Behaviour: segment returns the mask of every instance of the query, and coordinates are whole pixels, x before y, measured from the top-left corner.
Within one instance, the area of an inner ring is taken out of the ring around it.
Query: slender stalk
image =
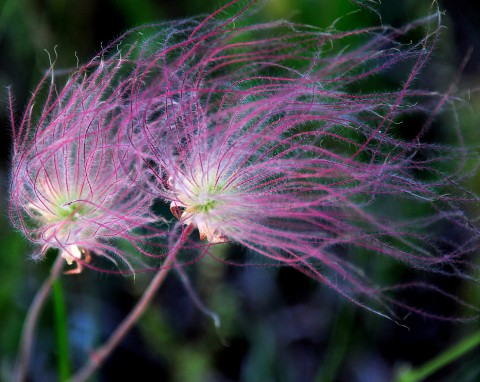
[[[53,284],[53,295],[55,318],[55,327],[56,339],[57,357],[58,379],[61,382],[67,381],[70,374],[69,343],[68,338],[67,316],[62,284],[59,278]]]
[[[58,277],[64,265],[64,259],[58,255],[53,265],[48,278],[44,282],[36,294],[30,306],[27,314],[22,332],[19,351],[17,358],[14,380],[16,382],[22,382],[26,380],[30,361],[31,353],[33,345],[36,326],[42,309],[49,294],[53,283]]]
[[[178,241],[169,254],[166,259],[161,270],[156,274],[138,302],[132,310],[105,343],[92,353],[87,363],[75,374],[71,377],[70,382],[84,382],[99,368],[124,338],[134,325],[140,318],[150,304],[159,288],[163,283],[170,269],[174,265],[176,256],[181,246],[192,230],[192,226],[188,226],[182,233]]]
[[[430,376],[434,373],[467,353],[480,345],[480,330],[474,333],[469,335],[447,350],[418,368],[414,369],[408,369],[400,373],[397,377],[395,382],[419,382]]]

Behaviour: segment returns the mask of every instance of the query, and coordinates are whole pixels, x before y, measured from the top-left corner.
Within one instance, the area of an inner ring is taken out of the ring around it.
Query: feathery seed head
[[[368,251],[385,255],[420,268],[444,274],[458,274],[457,266],[468,247],[450,238],[432,237],[425,227],[446,223],[464,230],[464,214],[439,195],[449,184],[437,167],[455,155],[454,150],[420,142],[435,113],[443,107],[448,97],[413,88],[413,83],[430,55],[438,35],[438,13],[399,29],[384,27],[353,31],[325,33],[310,27],[282,22],[244,26],[222,22],[209,19],[171,31],[169,36],[188,36],[169,45],[162,34],[151,33],[145,44],[164,47],[154,52],[146,48],[139,56],[144,69],[135,104],[138,115],[131,139],[143,154],[145,178],[151,180],[152,192],[170,205],[171,213],[183,224],[197,228],[201,239],[209,244],[231,241],[269,258],[292,266],[325,283],[360,305],[360,295],[367,296],[381,305],[385,302],[383,294],[347,257],[356,251]],[[360,87],[366,80],[398,65],[411,64],[403,85],[392,91],[367,91]],[[402,139],[396,124],[407,114],[424,114],[426,110],[432,113],[410,141]],[[413,28],[432,28],[422,40],[404,46],[398,41]],[[401,205],[420,205],[421,217],[402,217]],[[434,180],[429,182],[416,178],[415,173],[428,173]],[[466,241],[474,247],[475,238],[471,237]],[[345,48],[343,41],[356,41]]]
[[[129,121],[128,102],[126,96],[129,80],[117,81],[116,74],[120,67],[117,56],[107,61],[93,62],[74,73],[57,96],[52,70],[45,79],[52,78],[47,90],[47,99],[39,116],[34,116],[34,102],[40,97],[41,85],[35,92],[27,113],[19,126],[14,126],[14,144],[13,167],[10,188],[11,197],[10,210],[12,221],[32,241],[41,245],[41,250],[37,257],[43,256],[48,248],[58,248],[68,264],[76,263],[77,267],[69,273],[81,272],[83,264],[90,261],[90,253],[106,257],[118,265],[122,264],[132,268],[128,256],[112,243],[116,239],[122,239],[133,243],[141,239],[133,234],[135,228],[145,226],[153,220],[149,209],[151,202],[149,195],[136,192],[137,179],[131,154],[127,143],[121,135],[122,126]]]

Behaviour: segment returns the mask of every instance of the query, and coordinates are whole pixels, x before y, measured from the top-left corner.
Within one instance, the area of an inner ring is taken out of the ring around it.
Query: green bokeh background
[[[241,267],[234,269],[207,259],[186,270],[194,291],[222,319],[219,330],[194,302],[177,275],[172,274],[143,318],[92,381],[131,380],[150,372],[157,381],[194,382],[206,381],[283,382],[372,382],[393,381],[401,368],[422,365],[462,338],[467,337],[479,329],[477,321],[465,323],[436,321],[414,316],[406,319],[407,329],[381,317],[355,307],[327,288],[290,269]],[[34,294],[48,274],[54,252],[43,262],[31,262],[28,257],[35,249],[8,223],[7,190],[9,166],[10,120],[6,88],[11,86],[14,96],[14,116],[20,117],[30,94],[49,65],[49,57],[56,57],[56,68],[70,68],[91,58],[101,46],[131,27],[146,23],[210,13],[221,5],[223,1],[189,0],[168,1],[152,0],[0,0],[0,106],[1,130],[0,155],[1,209],[4,213],[0,215],[0,381],[10,381],[23,321]],[[64,297],[67,318],[63,321],[69,342],[68,356],[62,366],[74,370],[85,362],[89,350],[103,341],[138,299],[148,282],[150,275],[137,275],[136,280],[87,271],[80,275],[63,277],[55,293]],[[252,22],[285,19],[328,28],[339,17],[336,27],[342,31],[381,23],[399,25],[426,15],[433,4],[428,0],[385,1],[377,6],[378,14],[346,0],[268,0],[251,16]],[[469,48],[473,47],[473,53],[458,88],[471,89],[480,86],[480,6],[459,0],[440,2],[439,8],[446,11],[441,41],[423,78],[418,79],[420,86],[447,89]],[[61,379],[57,360],[66,352],[57,347],[56,338],[61,331],[56,323],[53,302],[48,301],[39,323],[31,368],[30,381],[55,381]],[[432,376],[427,381],[480,381],[480,351],[475,349]],[[474,91],[470,98],[470,107],[459,108],[461,126],[467,143],[479,145],[480,98]],[[397,280],[403,271],[400,266],[379,260],[371,270],[386,283]],[[480,285],[457,280],[453,286],[458,295],[469,301],[479,302]],[[438,140],[449,140],[448,120],[438,122]],[[434,306],[429,295],[414,296],[428,306]],[[472,178],[471,186],[478,191],[479,181]],[[462,316],[462,312],[455,306],[452,315]]]

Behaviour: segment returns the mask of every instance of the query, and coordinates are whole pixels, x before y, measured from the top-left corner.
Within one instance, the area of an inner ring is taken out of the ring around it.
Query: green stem
[[[423,380],[439,370],[467,353],[480,345],[480,330],[474,333],[469,335],[464,339],[459,342],[422,366],[416,369],[407,369],[401,371],[396,379],[396,382],[419,382]]]
[[[55,319],[56,345],[57,349],[57,354],[58,380],[62,382],[67,381],[70,374],[69,346],[67,320],[66,307],[61,280],[57,279],[53,284],[53,296]]]

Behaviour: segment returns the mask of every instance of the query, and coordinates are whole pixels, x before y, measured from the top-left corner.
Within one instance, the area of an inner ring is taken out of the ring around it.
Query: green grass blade
[[[55,328],[56,340],[57,356],[58,380],[61,382],[67,381],[71,372],[69,352],[68,330],[66,308],[62,285],[60,280],[58,278],[53,285],[53,296],[55,320]]]

